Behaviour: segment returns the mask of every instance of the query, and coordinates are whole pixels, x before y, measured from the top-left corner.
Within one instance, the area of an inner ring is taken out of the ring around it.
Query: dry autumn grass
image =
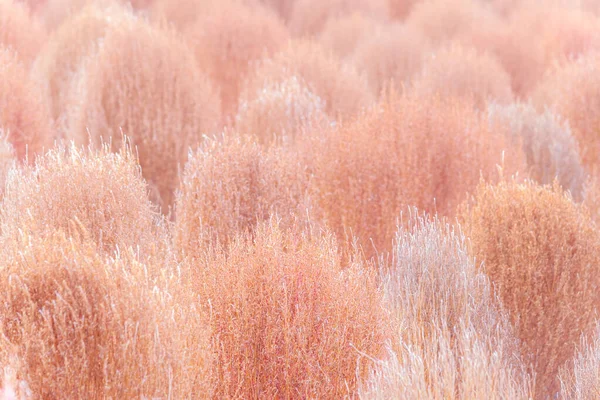
[[[591,0],[0,0],[0,400],[67,399],[242,399],[275,398],[455,400],[521,399],[526,400],[596,399],[600,392],[600,270],[600,112],[600,2]]]

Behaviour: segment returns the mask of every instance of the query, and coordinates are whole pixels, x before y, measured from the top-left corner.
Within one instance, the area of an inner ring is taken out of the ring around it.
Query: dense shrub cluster
[[[559,390],[558,372],[572,357],[581,334],[588,334],[593,329],[597,308],[600,304],[599,277],[600,237],[585,208],[574,203],[569,195],[563,192],[557,184],[553,186],[538,186],[531,182],[520,184],[512,181],[491,185],[483,183],[478,187],[472,204],[463,211],[462,218],[471,241],[473,255],[484,263],[484,270],[498,290],[503,304],[508,311],[522,345],[522,353],[532,372],[536,372],[536,392],[541,396],[554,396]]]
[[[366,254],[371,255],[378,251],[389,250],[395,233],[400,211],[408,205],[433,213],[452,216],[456,207],[477,185],[481,176],[493,180],[497,175],[497,165],[503,163],[510,172],[522,169],[523,163],[520,149],[512,145],[501,132],[492,128],[483,115],[477,112],[469,102],[456,98],[441,98],[406,95],[401,96],[391,93],[384,98],[379,106],[353,121],[324,130],[313,137],[308,150],[311,167],[314,173],[312,188],[315,201],[322,211],[324,220],[341,240],[357,237]]]
[[[593,0],[0,0],[0,399],[108,398],[171,399],[203,398],[530,399],[595,399],[599,394],[600,205],[600,2]]]

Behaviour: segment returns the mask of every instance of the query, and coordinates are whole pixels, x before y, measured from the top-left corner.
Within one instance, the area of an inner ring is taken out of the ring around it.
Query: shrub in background
[[[47,34],[44,28],[31,14],[27,6],[21,2],[14,0],[0,0],[0,47],[6,47],[12,49],[23,63],[28,66],[32,63],[39,51],[44,44]]]
[[[347,118],[352,117],[371,104],[373,98],[366,79],[357,72],[353,66],[346,64],[315,42],[302,40],[292,42],[283,50],[270,59],[264,60],[252,75],[246,85],[244,98],[251,99],[252,93],[257,93],[271,82],[281,82],[296,77],[304,81],[310,90],[324,101],[327,114],[334,118]]]
[[[412,8],[410,13],[405,20],[406,24],[419,30],[435,45],[439,45],[445,42],[452,41],[464,35],[472,34],[476,34],[489,25],[496,24],[497,17],[491,8],[484,2],[477,0],[424,0],[416,2]]]
[[[437,51],[430,57],[426,58],[421,72],[414,80],[412,90],[424,95],[438,95],[442,97],[456,97],[470,99],[479,110],[485,110],[488,100],[503,104],[510,103],[513,99],[510,83],[510,78],[497,61],[487,53],[479,53],[474,49],[454,43]]]
[[[584,165],[591,170],[597,170],[600,166],[600,114],[598,110],[600,106],[600,53],[591,53],[586,56],[567,64],[555,68],[545,76],[543,80],[532,95],[534,103],[538,109],[550,108],[554,113],[566,119],[573,133],[579,144],[579,149]]]
[[[318,36],[318,42],[326,49],[342,59],[350,59],[359,43],[374,34],[378,31],[378,20],[358,12],[349,13],[337,17],[328,19],[321,32]]]
[[[27,158],[33,162],[35,155],[50,147],[54,139],[48,107],[41,97],[40,89],[32,83],[25,67],[11,50],[0,48],[0,127],[8,136],[8,140],[13,147],[17,158],[21,160]]]
[[[236,131],[254,136],[259,143],[269,145],[274,143],[291,145],[306,132],[328,123],[329,118],[325,112],[325,104],[319,97],[310,91],[305,83],[297,77],[292,77],[284,81],[269,83],[256,93],[246,93],[244,97],[248,96],[250,100],[241,99],[240,107],[235,122]]]
[[[290,31],[297,37],[305,36],[309,37],[318,35],[326,24],[329,19],[335,18],[357,12],[367,16],[372,17],[380,21],[386,20],[388,16],[387,0],[332,0],[328,1],[312,0],[295,0],[291,13],[289,23]]]
[[[181,254],[192,257],[201,254],[210,246],[219,243],[225,245],[237,235],[252,233],[259,222],[268,220],[273,214],[281,219],[281,226],[289,227],[299,223],[297,219],[305,218],[309,207],[307,195],[307,175],[298,159],[286,150],[274,148],[263,150],[259,145],[244,137],[227,136],[219,140],[215,139],[209,140],[196,152],[192,154],[186,165],[176,205],[175,240],[177,249]]]
[[[568,124],[549,110],[538,114],[531,104],[514,103],[508,105],[492,104],[488,105],[488,113],[491,123],[503,125],[508,127],[508,133],[516,143],[522,143],[523,152],[527,162],[529,177],[542,184],[552,184],[556,178],[564,190],[569,190],[575,199],[581,200],[585,181],[585,173],[578,151],[578,145],[572,134]]]
[[[65,121],[71,85],[75,76],[81,74],[80,70],[85,67],[85,61],[97,52],[101,42],[110,28],[133,21],[135,17],[122,6],[112,3],[105,5],[101,3],[93,3],[65,21],[49,38],[47,43],[42,49],[32,68],[31,78],[40,88],[43,93],[43,97],[49,105],[53,119],[57,122],[60,131],[64,133],[66,127],[62,126]]]
[[[287,29],[283,23],[271,9],[257,5],[246,5],[240,2],[226,1],[222,3],[214,3],[210,9],[203,13],[190,28],[185,35],[194,52],[198,63],[220,88],[222,112],[225,117],[234,117],[237,109],[241,86],[253,64],[257,63],[260,59],[272,55],[285,45],[289,38]]]
[[[213,133],[220,126],[220,109],[219,98],[211,82],[199,69],[190,50],[178,35],[171,31],[152,27],[141,19],[111,27],[107,33],[100,50],[89,62],[89,68],[85,69],[80,82],[74,85],[71,107],[69,129],[66,135],[79,143],[112,143],[113,149],[119,149],[123,133],[129,137],[138,154],[143,175],[154,189],[152,196],[166,214],[174,200],[174,192],[177,187],[180,169],[185,163],[190,148],[199,145],[203,134]]]
[[[372,90],[377,97],[383,90],[393,82],[396,87],[408,86],[411,80],[421,69],[429,45],[420,32],[400,24],[391,24],[378,30],[377,33],[363,39],[358,45],[354,53],[353,60],[358,69],[365,72]]]

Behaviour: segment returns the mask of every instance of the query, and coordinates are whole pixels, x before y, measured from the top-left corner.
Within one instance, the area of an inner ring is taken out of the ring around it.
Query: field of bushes
[[[0,399],[406,399],[411,400],[600,399],[600,0],[0,0]]]

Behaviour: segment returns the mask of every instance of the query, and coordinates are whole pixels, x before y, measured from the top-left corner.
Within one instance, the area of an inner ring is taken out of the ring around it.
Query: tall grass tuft
[[[195,286],[211,311],[212,347],[216,353],[216,364],[213,370],[216,380],[216,398],[263,398],[338,398],[355,395],[359,379],[365,378],[373,359],[380,356],[387,331],[386,317],[380,306],[380,294],[376,285],[373,268],[367,269],[358,260],[342,265],[335,245],[330,236],[301,234],[294,230],[285,230],[272,222],[259,224],[253,238],[242,235],[233,240],[227,254],[221,251],[206,251],[205,255],[190,264],[196,282]]]
[[[459,213],[471,242],[472,254],[484,263],[483,268],[497,290],[521,341],[521,351],[530,371],[536,375],[536,398],[553,397],[559,390],[558,372],[572,357],[581,334],[589,334],[593,328],[596,310],[600,302],[600,237],[586,209],[578,204],[556,184],[552,186],[538,186],[530,181],[523,183],[509,181],[494,185],[481,183],[471,203]]]

